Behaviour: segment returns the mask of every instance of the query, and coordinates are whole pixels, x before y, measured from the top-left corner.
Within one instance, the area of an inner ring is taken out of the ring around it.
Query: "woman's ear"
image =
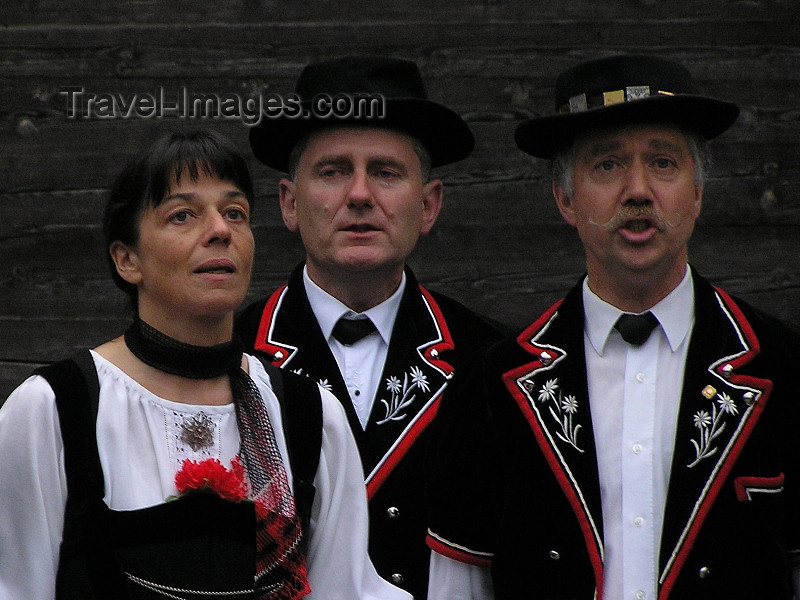
[[[120,241],[114,241],[109,247],[109,251],[111,258],[120,277],[127,282],[133,285],[137,285],[141,280],[141,274],[138,256],[135,251]]]

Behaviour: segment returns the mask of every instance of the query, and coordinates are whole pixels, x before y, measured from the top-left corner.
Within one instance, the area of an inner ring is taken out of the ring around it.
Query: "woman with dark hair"
[[[255,248],[250,223],[254,192],[246,163],[232,142],[211,131],[167,134],[133,160],[113,185],[103,223],[113,281],[130,295],[136,313],[125,335],[35,373],[13,392],[0,410],[0,594],[3,600],[204,598],[386,600],[410,597],[378,577],[368,557],[366,497],[358,454],[341,406],[330,393],[300,375],[275,372],[244,352],[233,332],[233,313],[246,296]]]

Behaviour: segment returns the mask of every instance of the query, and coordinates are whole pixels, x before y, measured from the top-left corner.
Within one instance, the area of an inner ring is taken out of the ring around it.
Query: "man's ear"
[[[432,180],[423,186],[423,208],[421,234],[427,234],[433,227],[441,210],[443,198],[443,185],[441,180]]]
[[[109,248],[109,253],[117,271],[121,278],[132,285],[138,285],[142,279],[138,256],[134,250],[120,241],[113,241]]]
[[[694,208],[694,217],[695,219],[699,218],[701,212],[702,204],[703,193],[704,187],[701,185],[695,187],[695,200],[693,208]]]
[[[298,230],[298,226],[296,208],[296,183],[288,179],[280,179],[279,186],[279,200],[283,220],[286,226],[290,231],[295,232]]]
[[[576,219],[571,197],[566,192],[559,182],[553,181],[552,187],[553,195],[556,201],[558,209],[565,221],[571,226],[575,226]]]

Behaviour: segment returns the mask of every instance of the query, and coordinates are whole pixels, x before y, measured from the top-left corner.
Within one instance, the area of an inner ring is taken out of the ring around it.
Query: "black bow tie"
[[[368,318],[350,319],[342,317],[337,322],[333,329],[332,333],[333,337],[343,344],[349,346],[354,344],[376,330],[374,323]]]
[[[650,334],[658,323],[657,318],[649,311],[640,315],[635,314],[623,313],[614,326],[619,332],[624,340],[629,344],[636,346],[640,346],[649,338]]]

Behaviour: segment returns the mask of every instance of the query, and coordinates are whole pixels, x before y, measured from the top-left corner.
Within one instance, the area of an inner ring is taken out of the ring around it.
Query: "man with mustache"
[[[279,367],[306,374],[333,392],[344,406],[362,458],[370,510],[369,553],[380,575],[422,600],[426,597],[430,551],[425,544],[426,526],[423,475],[423,459],[429,425],[453,371],[475,345],[499,337],[494,326],[451,299],[420,287],[406,262],[420,236],[430,232],[442,206],[443,182],[429,177],[431,168],[465,159],[474,147],[473,135],[465,122],[453,110],[428,100],[417,65],[409,61],[385,57],[351,56],[310,64],[302,71],[295,89],[310,117],[267,119],[250,131],[250,144],[258,160],[288,176],[279,182],[280,205],[286,227],[302,236],[307,259],[291,273],[288,285],[249,307],[237,320],[237,329],[248,347]],[[325,97],[343,99],[382,95],[386,109],[381,115],[315,116],[311,100]]]
[[[456,377],[442,405],[432,453],[430,546],[437,552],[432,557],[431,600],[540,598],[581,600],[718,599],[792,599],[792,558],[800,548],[800,455],[796,449],[800,400],[794,375],[800,343],[791,329],[710,284],[688,265],[687,244],[700,211],[708,156],[705,142],[731,127],[739,112],[735,104],[697,95],[686,68],[657,57],[625,55],[585,62],[561,74],[556,83],[556,114],[527,120],[517,127],[514,139],[525,153],[552,160],[554,197],[562,217],[576,229],[585,248],[587,273],[575,288],[516,337],[494,346]]]

